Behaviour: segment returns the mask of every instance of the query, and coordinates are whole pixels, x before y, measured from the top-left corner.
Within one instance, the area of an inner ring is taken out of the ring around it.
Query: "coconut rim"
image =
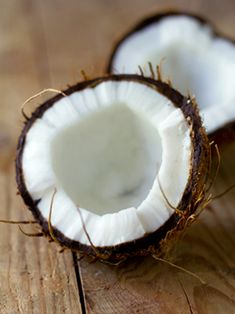
[[[195,19],[202,25],[209,25],[211,29],[211,33],[214,38],[221,38],[226,40],[233,44],[235,50],[235,39],[229,36],[218,30],[214,23],[204,17],[204,16],[189,12],[183,11],[172,10],[168,10],[148,16],[147,16],[138,22],[132,27],[118,40],[114,43],[110,57],[106,67],[106,71],[108,74],[112,74],[112,66],[114,58],[119,47],[128,37],[136,33],[154,23],[160,22],[163,19],[167,17],[182,16],[191,17]],[[229,142],[235,138],[235,121],[232,121],[225,123],[218,128],[214,130],[208,134],[211,139],[223,145]],[[224,140],[222,142],[221,138]]]
[[[227,37],[222,35],[222,37],[216,28],[211,22],[206,20],[204,17],[197,15],[193,13],[181,11],[168,10],[163,12],[154,14],[150,16],[146,16],[146,17],[142,19],[132,27],[118,40],[115,43],[112,49],[112,51],[107,65],[106,68],[107,73],[112,73],[112,66],[113,60],[118,48],[128,37],[137,32],[149,26],[150,24],[158,22],[167,17],[182,16],[186,16],[194,18],[203,25],[208,24],[211,26],[213,36],[216,37],[220,37],[227,38]],[[228,37],[228,40],[233,41],[229,39]]]
[[[140,82],[147,85],[169,99],[178,108],[180,108],[188,124],[191,128],[190,136],[192,144],[192,156],[188,181],[177,209],[187,214],[187,217],[195,212],[200,202],[197,202],[199,195],[204,194],[205,179],[208,167],[209,143],[204,129],[202,125],[197,106],[194,101],[181,95],[180,93],[172,88],[166,83],[134,74],[124,74],[120,75],[110,75],[78,83],[63,91],[66,96],[89,87],[93,88],[100,83],[107,81],[120,81],[122,80]],[[61,94],[58,94],[38,106],[31,116],[25,123],[24,127],[18,141],[16,159],[16,179],[19,192],[25,203],[31,211],[34,217],[40,224],[44,233],[50,236],[48,221],[42,215],[37,206],[40,200],[33,200],[26,187],[22,165],[22,159],[26,136],[28,132],[36,120],[42,116],[46,110],[50,108],[55,103],[65,96]],[[150,251],[158,249],[160,245],[160,241],[165,238],[168,232],[176,229],[181,218],[175,211],[164,224],[154,232],[146,233],[141,237],[137,239],[112,246],[107,246],[97,247],[98,251],[103,254],[118,259],[123,256],[138,255],[147,255]],[[61,245],[84,253],[90,255],[95,255],[94,249],[90,246],[83,244],[78,241],[72,240],[68,238],[53,226],[53,233]]]

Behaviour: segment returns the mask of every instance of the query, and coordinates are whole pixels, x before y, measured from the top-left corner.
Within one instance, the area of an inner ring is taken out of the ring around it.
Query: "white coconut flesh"
[[[146,75],[150,74],[148,63],[150,61],[156,70],[156,65],[161,64],[161,72],[164,79],[170,79],[174,87],[185,95],[190,94],[196,96],[197,102],[201,110],[201,114],[207,131],[211,133],[225,124],[235,120],[235,45],[231,42],[220,37],[214,37],[212,28],[209,25],[200,23],[197,19],[189,16],[173,16],[169,15],[158,21],[152,23],[138,31],[129,35],[118,47],[114,56],[112,63],[112,73],[138,73],[138,66],[142,67]]]
[[[101,82],[95,87],[72,93],[56,102],[31,126],[26,136],[22,159],[22,168],[26,187],[33,200],[40,200],[37,206],[44,219],[48,221],[50,206],[53,194],[56,189],[52,210],[51,224],[69,239],[90,245],[82,221],[83,220],[88,233],[95,246],[111,246],[135,240],[155,231],[167,221],[174,211],[167,203],[161,188],[171,204],[176,207],[181,200],[191,174],[192,146],[189,126],[181,110],[168,99],[151,87],[138,81],[110,81]]]

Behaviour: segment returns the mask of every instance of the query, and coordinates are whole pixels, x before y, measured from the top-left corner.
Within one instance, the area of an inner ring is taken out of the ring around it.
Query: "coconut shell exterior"
[[[171,232],[176,232],[183,229],[188,217],[194,213],[203,200],[205,188],[205,181],[207,176],[209,159],[209,142],[200,118],[197,106],[194,101],[182,95],[167,84],[163,82],[137,75],[110,75],[107,76],[81,82],[63,91],[64,95],[69,95],[76,91],[80,91],[86,88],[92,88],[101,82],[110,81],[122,81],[120,80],[139,82],[147,85],[154,89],[172,101],[175,106],[181,109],[187,121],[191,128],[192,150],[191,170],[187,185],[177,209],[183,214],[182,216],[177,213],[175,213],[157,230],[133,241],[114,246],[104,247],[96,247],[96,253],[92,247],[70,239],[66,238],[60,231],[53,227],[53,232],[61,246],[69,248],[80,252],[86,255],[97,257],[104,260],[117,261],[130,256],[141,255],[146,255],[156,252],[160,252],[162,240],[166,239]],[[18,142],[16,158],[16,179],[19,192],[28,208],[30,209],[34,217],[40,225],[44,234],[50,237],[48,222],[41,214],[37,206],[40,200],[34,200],[27,190],[22,167],[22,160],[27,134],[37,119],[41,118],[46,110],[50,108],[56,102],[65,96],[59,94],[41,104],[33,113],[31,117],[26,121]],[[98,250],[99,256],[95,255]]]
[[[111,53],[106,69],[107,73],[112,73],[112,66],[115,55],[120,45],[130,36],[138,32],[143,30],[149,26],[153,23],[159,22],[167,17],[182,16],[186,16],[191,17],[195,19],[203,25],[209,25],[212,30],[212,34],[216,39],[216,37],[224,39],[230,42],[234,45],[235,50],[235,43],[234,39],[230,38],[230,37],[220,33],[212,23],[203,17],[190,13],[186,12],[174,11],[167,11],[149,16],[139,22],[123,36],[120,40],[116,42]],[[210,140],[216,142],[220,146],[227,144],[235,139],[235,121],[227,123],[217,129],[213,131],[208,134]]]

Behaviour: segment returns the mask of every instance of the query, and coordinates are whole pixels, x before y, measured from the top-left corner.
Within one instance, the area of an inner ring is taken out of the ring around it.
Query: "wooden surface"
[[[78,262],[76,256],[67,251],[61,254],[57,246],[42,238],[28,238],[21,233],[16,226],[0,225],[0,313],[165,313],[199,313],[206,314],[235,313],[235,194],[234,190],[220,199],[212,203],[212,209],[204,211],[199,221],[192,226],[184,238],[177,246],[175,263],[195,273],[207,282],[205,286],[191,276],[152,258],[131,260],[118,267],[107,266],[100,263],[90,264],[86,261]],[[212,20],[220,30],[235,38],[235,2],[226,0],[194,1],[107,0],[79,1],[0,0],[0,192],[0,217],[7,219],[27,219],[31,217],[16,192],[14,168],[14,156],[17,137],[22,127],[22,118],[20,114],[20,105],[25,99],[44,88],[51,87],[60,89],[80,79],[80,70],[84,69],[91,76],[102,74],[112,45],[120,35],[141,17],[163,9],[175,8],[203,14]],[[218,193],[235,181],[235,144],[227,148],[222,155],[222,164],[215,188],[213,193]],[[37,102],[27,107],[29,111],[36,106]],[[28,226],[23,230],[31,231],[36,229]]]

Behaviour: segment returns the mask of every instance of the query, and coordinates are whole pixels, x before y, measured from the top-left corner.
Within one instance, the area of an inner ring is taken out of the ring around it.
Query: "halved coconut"
[[[195,95],[197,100],[206,129],[209,134],[213,135],[220,130],[235,131],[235,47],[234,42],[225,37],[219,35],[209,23],[201,18],[193,15],[173,12],[175,13],[159,14],[151,17],[141,22],[123,37],[114,48],[108,67],[108,71],[112,73],[137,73],[139,65],[147,76],[151,74],[148,64],[150,62],[155,70],[160,63],[163,79],[171,81],[173,86],[183,94],[188,94]]]
[[[170,231],[180,229],[182,220],[194,213],[203,195],[208,155],[208,142],[195,104],[164,83],[135,75],[115,75],[82,82],[64,91],[66,96],[58,95],[39,106],[26,123],[19,140],[16,161],[17,180],[19,192],[46,234],[52,235],[48,227],[48,221],[51,207],[53,233],[62,245],[93,255],[99,253],[102,258],[116,260],[133,254],[145,255],[159,248],[160,242]]]

